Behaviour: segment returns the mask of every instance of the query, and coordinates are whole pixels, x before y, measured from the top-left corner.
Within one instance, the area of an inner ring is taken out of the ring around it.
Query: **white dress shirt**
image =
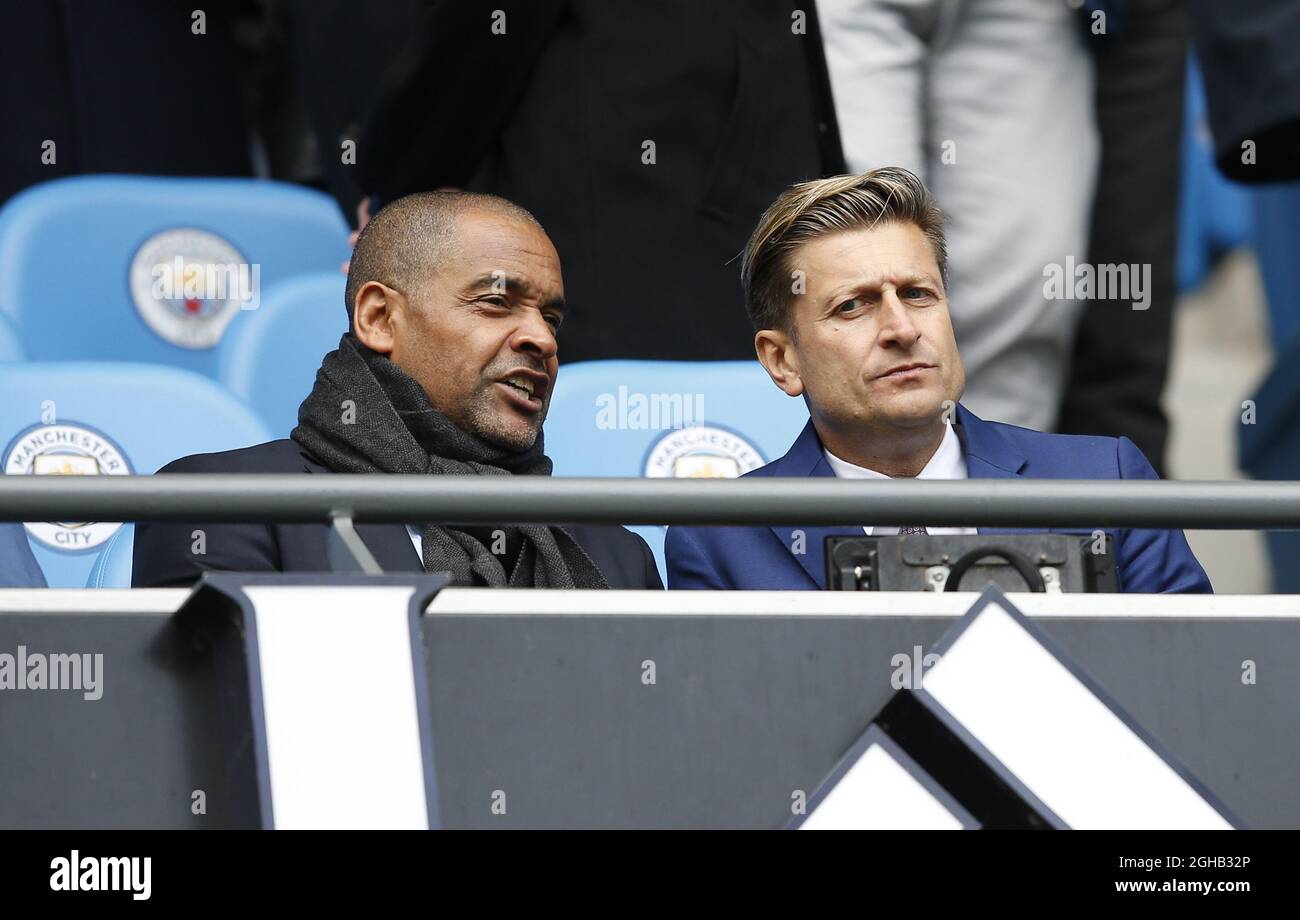
[[[916,478],[922,479],[963,480],[969,477],[961,443],[951,424],[945,426],[944,436],[938,448]],[[832,454],[829,450],[822,449],[827,460],[837,478],[889,479],[893,478],[876,471],[855,465]],[[927,533],[934,535],[976,534],[978,529],[971,527],[926,527]],[[907,521],[890,526],[863,526],[867,535],[895,535],[899,526],[916,526]]]

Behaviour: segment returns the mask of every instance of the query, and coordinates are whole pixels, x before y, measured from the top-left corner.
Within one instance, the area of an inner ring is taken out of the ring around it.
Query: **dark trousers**
[[[1103,147],[1089,246],[1090,263],[1152,265],[1150,308],[1138,312],[1129,301],[1088,301],[1081,317],[1058,425],[1058,432],[1130,437],[1162,475],[1169,424],[1161,403],[1169,362],[1176,283],[1176,240],[1188,22],[1184,0],[1130,0],[1119,34],[1099,43],[1097,62],[1097,115]]]

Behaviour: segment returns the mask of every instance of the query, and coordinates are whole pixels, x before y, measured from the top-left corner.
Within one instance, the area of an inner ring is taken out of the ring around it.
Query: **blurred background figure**
[[[362,4],[347,0],[227,0],[233,4],[232,15],[243,74],[244,99],[254,131],[254,166],[260,176],[311,185],[334,194],[346,214],[353,214],[363,195],[357,168],[361,126],[380,89],[380,67],[370,53],[356,53],[361,50],[401,48],[410,37],[423,4],[420,0],[386,0]]]
[[[1236,182],[1248,183],[1254,243],[1267,301],[1267,337],[1274,359],[1261,384],[1233,409],[1240,467],[1258,479],[1300,479],[1300,181],[1300,55],[1300,5],[1290,0],[1240,0],[1231,4],[1193,0],[1193,34],[1203,74],[1214,163]],[[1273,590],[1300,593],[1300,531],[1280,531],[1267,534],[1273,565]]]
[[[357,156],[364,185],[382,203],[412,192],[449,186],[499,194],[527,208],[546,226],[562,256],[571,314],[564,324],[565,362],[597,358],[692,359],[753,359],[753,334],[743,309],[736,259],[765,205],[790,182],[843,170],[826,82],[815,4],[793,0],[610,2],[606,0],[445,0],[425,4],[411,42],[389,71]]]
[[[1191,0],[1195,43],[1205,81],[1216,164],[1228,177],[1245,182],[1291,181],[1300,176],[1300,57],[1295,54],[1300,34],[1300,6],[1290,0],[1235,0],[1231,4],[1210,0]]]
[[[1044,266],[1086,261],[1090,210],[1093,204],[1099,144],[1094,114],[1094,64],[1080,13],[1059,0],[821,0],[820,7],[830,75],[848,168],[859,173],[886,165],[902,166],[922,177],[949,216],[949,297],[955,330],[968,371],[965,404],[982,417],[1047,431],[1055,426],[1079,305],[1072,299],[1051,299],[1044,292]]]
[[[1130,437],[1164,477],[1170,423],[1162,401],[1169,369],[1176,290],[1180,180],[1189,25],[1184,0],[1112,0],[1107,9],[1085,8],[1089,16],[1109,12],[1105,31],[1094,35],[1090,23],[1086,41],[1093,53],[1096,73],[1094,102],[1101,143],[1101,166],[1092,207],[1087,260],[1094,265],[1150,266],[1144,309],[1134,309],[1132,299],[1112,296],[1083,303],[1056,428],[1064,433]]]
[[[0,145],[0,202],[31,184],[66,175],[97,172],[224,176],[249,175],[251,168],[248,133],[230,16],[220,14],[229,2],[204,3],[203,34],[195,34],[194,4],[175,0],[134,0],[130,3],[104,3],[93,0],[0,0],[0,33],[5,36],[0,62],[0,115],[5,126],[5,142]]]
[[[355,169],[359,125],[380,86],[371,57],[355,54],[356,48],[393,48],[404,43],[417,16],[420,0],[387,0],[367,5],[338,0],[212,0],[199,5],[178,0],[134,0],[126,4],[93,0],[0,0],[0,30],[8,37],[0,63],[0,112],[6,126],[6,143],[0,146],[0,202],[32,184],[70,174],[112,173],[182,176],[254,176],[298,183],[330,191],[350,215],[362,196]]]

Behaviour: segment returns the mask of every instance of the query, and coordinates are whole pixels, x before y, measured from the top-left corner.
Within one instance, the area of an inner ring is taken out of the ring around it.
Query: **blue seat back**
[[[150,474],[172,460],[189,454],[237,448],[269,440],[269,432],[253,412],[212,381],[188,371],[159,366],[112,362],[0,364],[0,443],[6,444],[3,455],[4,471],[11,475],[105,475]],[[121,527],[111,522],[28,522],[28,539],[51,587],[84,587],[96,558]],[[129,587],[129,571],[125,580],[119,578],[114,586]]]
[[[117,360],[172,365],[212,376],[216,368],[215,346],[241,319],[257,309],[261,291],[281,279],[307,272],[334,270],[348,257],[348,227],[335,201],[324,194],[296,186],[260,180],[87,176],[55,180],[25,190],[0,208],[0,307],[30,360]]]
[[[756,361],[674,362],[616,360],[575,363],[561,367],[545,428],[547,454],[553,459],[555,476],[734,477],[771,461],[786,453],[809,418],[803,399],[785,396]],[[662,574],[665,570],[663,552],[664,526],[639,526],[630,528],[644,536],[654,552]]]
[[[260,308],[241,317],[239,323],[231,329],[218,349],[218,380],[253,408],[277,436],[287,436],[297,422],[298,407],[310,391],[323,356],[334,349],[349,326],[344,301],[345,275],[336,270],[284,280],[265,289]]]
[[[4,314],[0,312],[0,363],[18,362],[26,358],[16,333],[11,323]]]
[[[129,522],[124,524],[105,544],[93,563],[85,585],[88,588],[127,588],[131,586],[133,566],[133,545],[134,523]]]

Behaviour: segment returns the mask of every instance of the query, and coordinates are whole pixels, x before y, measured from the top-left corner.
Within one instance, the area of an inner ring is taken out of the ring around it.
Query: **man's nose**
[[[879,338],[882,345],[910,349],[920,337],[921,333],[913,320],[912,312],[893,289],[883,292],[881,297]]]
[[[554,328],[540,312],[531,310],[525,312],[512,335],[510,345],[515,350],[529,353],[543,360],[548,360],[557,354],[558,346]]]

